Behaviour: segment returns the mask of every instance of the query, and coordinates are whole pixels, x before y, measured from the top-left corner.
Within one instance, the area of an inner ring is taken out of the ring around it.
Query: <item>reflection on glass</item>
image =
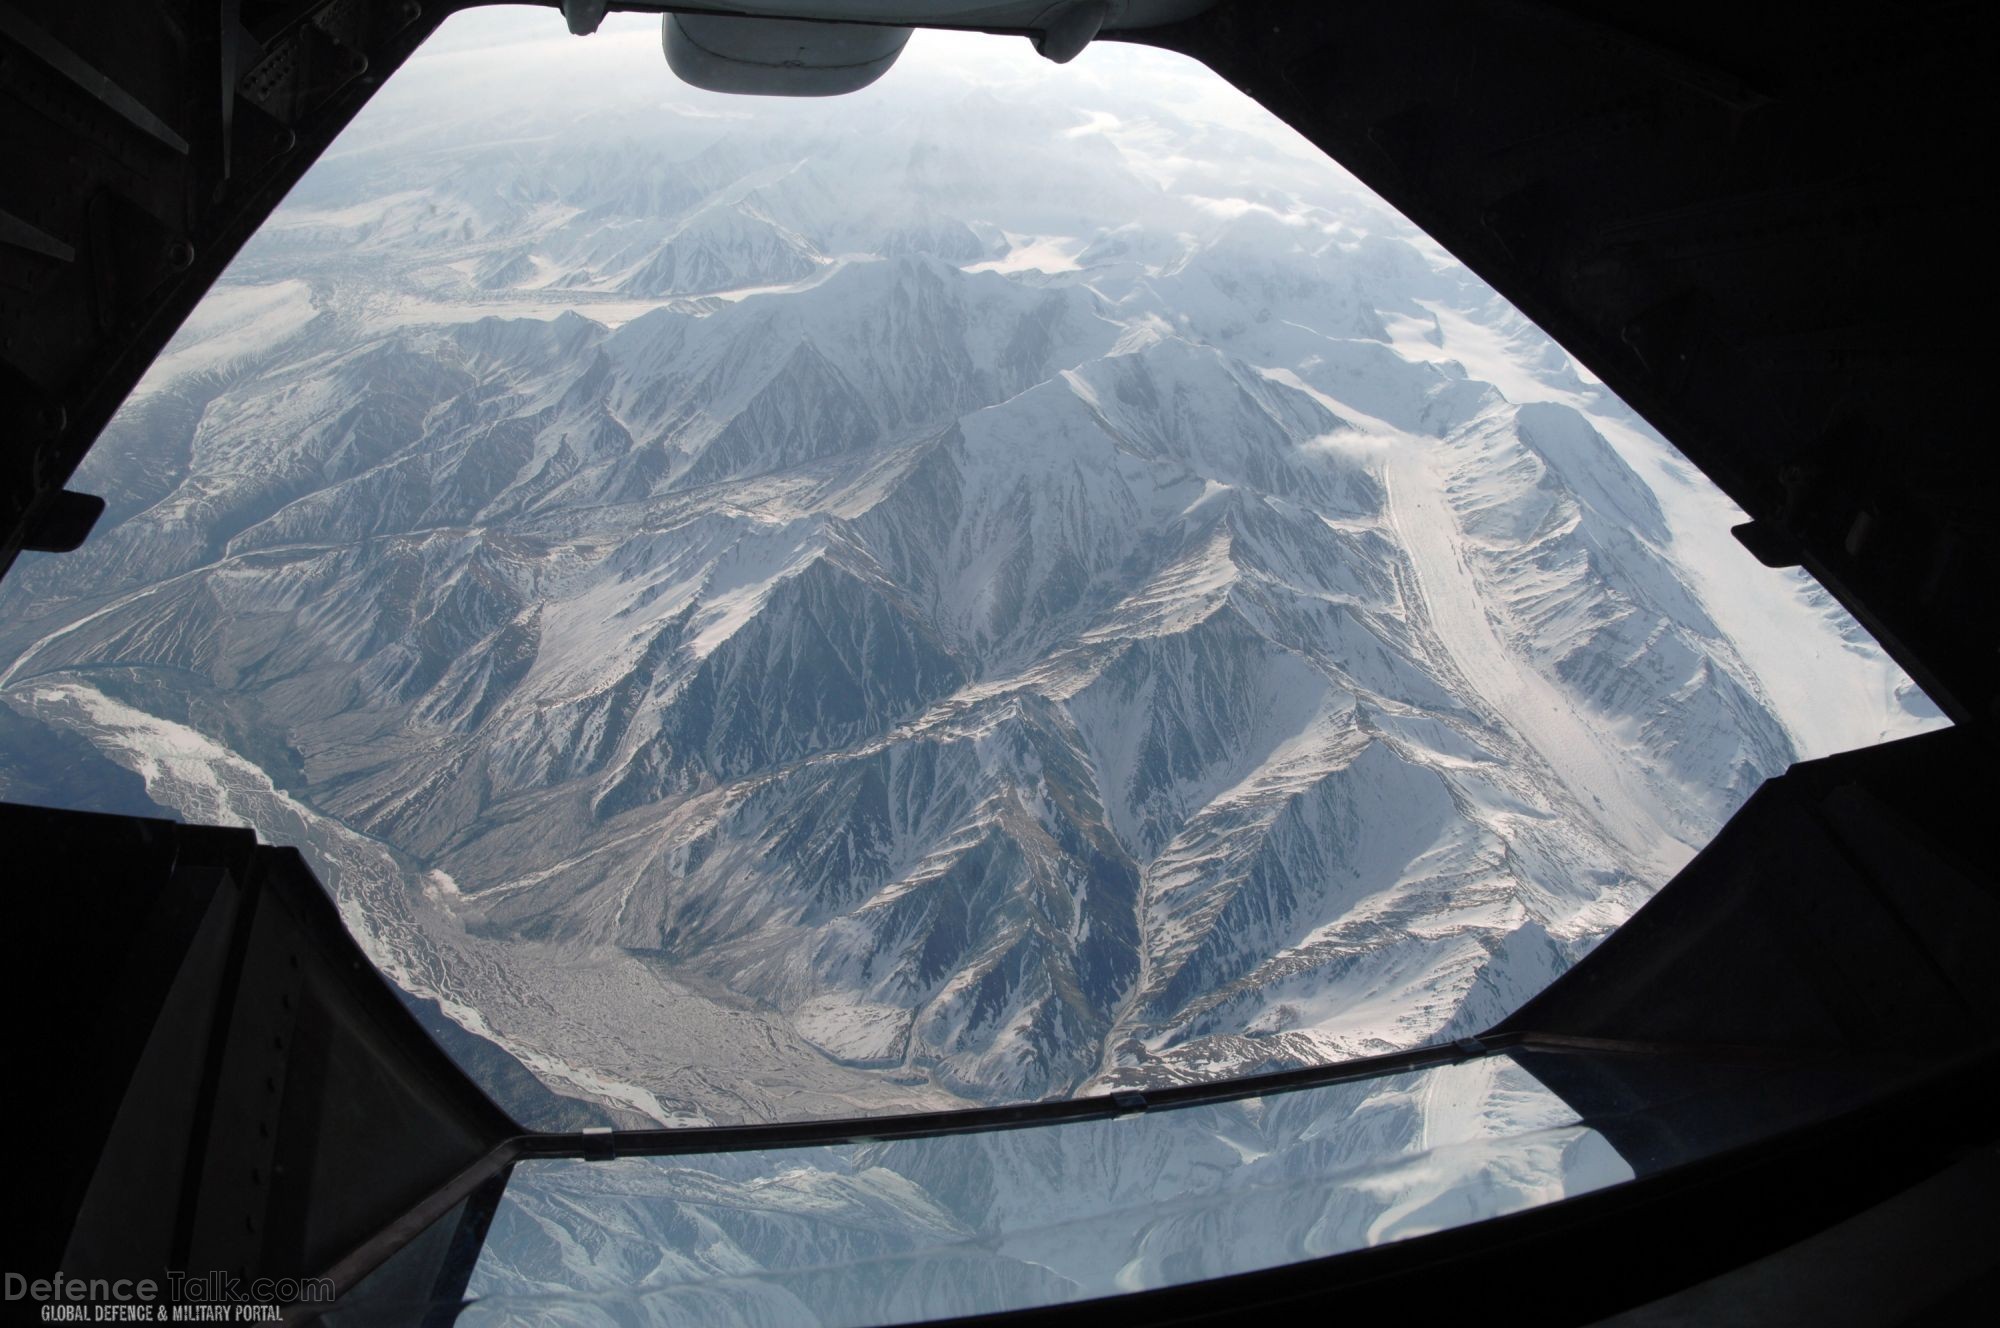
[[[1334,1254],[1482,1220],[1630,1179],[1633,1173],[1608,1142],[1510,1057],[1496,1056],[1457,1065],[1245,1101],[1033,1129],[835,1147],[593,1162],[544,1160],[517,1167],[467,1291],[474,1302],[459,1322],[491,1325],[558,1310],[563,1323],[887,1323],[1019,1308],[1179,1284]]]

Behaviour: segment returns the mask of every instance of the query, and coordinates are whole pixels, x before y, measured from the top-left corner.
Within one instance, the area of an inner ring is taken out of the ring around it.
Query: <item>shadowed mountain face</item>
[[[618,1121],[745,1121],[1012,1100],[1219,1076],[1378,1052],[1475,1030],[1531,994],[1646,897],[1757,785],[1796,758],[1913,729],[1932,713],[1867,640],[1798,580],[1759,569],[1728,542],[1729,509],[1657,437],[1476,281],[1280,129],[1161,92],[1186,70],[979,88],[942,66],[827,108],[711,100],[573,124],[560,80],[524,87],[504,110],[457,97],[443,56],[371,112],[254,243],[102,441],[82,482],[111,497],[112,516],[82,552],[22,564],[0,610],[0,788],[74,800],[91,769],[130,771],[116,796],[302,844],[383,968],[464,1031],[477,1073],[513,1056],[548,1087]]]

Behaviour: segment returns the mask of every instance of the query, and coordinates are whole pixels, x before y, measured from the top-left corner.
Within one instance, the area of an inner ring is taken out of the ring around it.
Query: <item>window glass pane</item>
[[[517,1164],[465,1292],[474,1301],[461,1323],[496,1323],[558,1310],[574,1322],[808,1322],[826,1325],[909,1322],[1149,1290],[1388,1244],[1574,1197],[1820,1118],[1865,1097],[1872,1071],[1806,1063],[1668,1060],[1547,1052],[1508,1055],[1222,1104],[991,1133],[790,1150]],[[1614,1102],[1600,1120],[1571,1102]]]
[[[1223,1105],[1015,1131],[807,1150],[650,1159],[533,1162],[518,1165],[469,1285],[470,1322],[501,1322],[544,1295],[580,1292],[639,1299],[647,1322],[907,1322],[1142,1290],[1338,1253],[1506,1213],[1630,1178],[1633,1172],[1600,1134],[1507,1057],[1492,1057],[1467,1064]]]

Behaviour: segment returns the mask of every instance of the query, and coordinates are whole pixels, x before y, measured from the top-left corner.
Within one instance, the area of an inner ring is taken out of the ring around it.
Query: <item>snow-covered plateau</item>
[[[1186,1082],[1385,1052],[1477,1031],[1545,985],[1670,878],[1757,786],[1792,763],[1942,722],[1875,644],[1806,578],[1761,568],[1729,538],[1735,509],[1643,422],[1506,303],[1316,152],[1196,67],[1161,55],[1096,49],[1064,69],[922,37],[892,78],[836,103],[724,99],[672,87],[649,29],[618,26],[578,43],[549,23],[421,54],[290,196],[108,429],[76,482],[111,508],[81,552],[22,561],[0,594],[0,797],[78,802],[97,784],[186,819],[241,824],[306,851],[366,949],[399,985],[606,1122],[698,1124],[902,1111]],[[1386,1120],[1369,1146],[1426,1156],[1453,1120],[1556,1129],[1531,1091],[1483,1081],[1484,1098],[1351,1088],[1308,1122],[1285,1113],[1145,1135],[1182,1151],[1100,1160],[1140,1184],[1207,1157],[1266,1214],[1245,1226],[1199,1204],[1181,1239],[1139,1222],[1071,1268],[1060,1236],[978,1273],[1110,1290],[1286,1223],[1383,1239],[1460,1173],[1426,1163],[1329,1193],[1257,1189],[1297,1151]],[[814,1206],[855,1212],[852,1249],[892,1260],[941,1232],[997,1231],[1006,1194],[928,1182],[890,1146],[770,1176],[700,1172],[720,1192],[773,1191],[757,1229],[783,1245]],[[622,1173],[586,1170],[517,1183],[522,1259],[488,1271],[503,1290],[621,1277],[679,1238],[635,1220],[633,1247],[580,1240],[575,1195]],[[752,1277],[762,1254],[703,1235],[687,1276],[743,1273],[743,1321],[784,1320],[804,1291]],[[1563,1142],[1543,1180],[1477,1170],[1453,1204],[1610,1173]],[[647,1221],[706,1231],[689,1175],[658,1168]],[[1034,1147],[1018,1135],[982,1141],[996,1178]],[[880,1295],[918,1280],[975,1276],[926,1257]]]

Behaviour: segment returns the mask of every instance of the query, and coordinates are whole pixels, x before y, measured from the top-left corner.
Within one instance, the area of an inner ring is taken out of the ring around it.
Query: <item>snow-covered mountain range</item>
[[[1762,780],[1794,761],[1936,723],[1928,703],[1809,581],[1760,568],[1728,539],[1732,509],[1658,437],[1490,291],[1299,141],[1192,81],[1184,98],[1103,62],[1033,77],[923,63],[837,105],[726,101],[666,89],[658,68],[518,78],[445,48],[400,77],[255,240],[97,447],[82,479],[112,510],[83,551],[19,567],[0,611],[0,795],[78,801],[89,787],[304,846],[372,955],[412,994],[606,1119],[684,1123],[843,1114],[1056,1096],[1323,1062],[1475,1031],[1538,989],[1660,885]]]

